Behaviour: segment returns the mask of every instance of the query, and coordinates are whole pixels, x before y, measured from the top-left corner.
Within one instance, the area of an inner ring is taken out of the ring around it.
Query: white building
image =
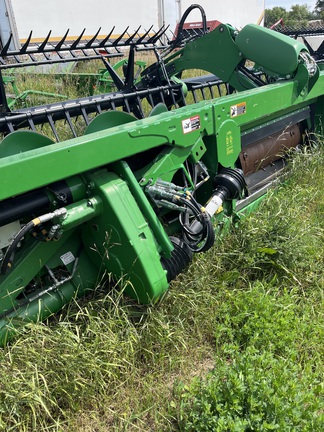
[[[64,35],[68,28],[70,38],[77,36],[86,28],[85,35],[90,36],[95,34],[101,26],[100,35],[107,35],[115,25],[114,34],[118,35],[129,25],[129,32],[136,30],[140,24],[142,28],[142,32],[152,26],[156,30],[163,25],[170,25],[170,29],[174,30],[182,15],[192,3],[198,3],[205,9],[207,20],[217,20],[225,23],[229,23],[236,27],[241,27],[248,23],[261,23],[263,18],[265,0],[232,0],[228,3],[221,0],[200,0],[196,1],[188,0],[122,0],[118,1],[106,0],[97,0],[93,2],[85,0],[0,0],[0,36],[3,44],[8,40],[9,34],[13,33],[15,44],[26,40],[31,30],[33,31],[33,38],[43,38],[52,30],[51,37],[58,38]],[[189,16],[187,21],[202,21],[198,10],[194,10]]]

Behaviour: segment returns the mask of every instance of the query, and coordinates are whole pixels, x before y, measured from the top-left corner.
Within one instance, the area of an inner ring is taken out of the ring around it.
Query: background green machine
[[[142,303],[154,303],[164,295],[170,283],[189,263],[194,253],[207,251],[217,240],[217,227],[229,222],[241,211],[251,208],[280,177],[284,169],[287,150],[309,144],[322,130],[324,115],[324,79],[323,64],[311,57],[303,44],[291,38],[255,25],[247,25],[240,32],[229,25],[221,24],[211,32],[204,31],[193,36],[181,36],[184,22],[192,8],[201,9],[203,24],[206,18],[200,6],[192,5],[181,20],[177,37],[166,46],[159,43],[166,30],[162,29],[155,34],[131,35],[118,40],[90,41],[85,44],[78,40],[70,45],[59,42],[56,52],[64,51],[64,61],[75,61],[76,52],[94,50],[93,58],[101,58],[117,90],[113,92],[13,111],[9,110],[3,83],[0,90],[1,102],[0,131],[4,137],[1,143],[0,234],[1,267],[0,286],[0,343],[5,344],[20,326],[29,321],[44,320],[74,298],[92,290],[108,276],[123,287],[125,294]],[[19,51],[10,52],[8,43],[1,52],[2,59],[24,59],[18,66],[46,63],[47,39],[37,47],[28,43]],[[130,50],[123,77],[119,76],[109,63],[109,57],[121,46]],[[155,53],[156,61],[141,72],[140,78],[134,74],[137,52],[148,47]],[[202,69],[208,74],[186,79],[185,72],[192,69]],[[12,67],[7,60],[2,62],[1,70]]]

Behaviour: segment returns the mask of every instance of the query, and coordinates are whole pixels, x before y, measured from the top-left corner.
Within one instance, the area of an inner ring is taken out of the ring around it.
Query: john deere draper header
[[[65,42],[67,35],[55,45],[51,45],[49,36],[37,46],[28,41],[18,51],[9,51],[9,42],[1,50],[0,66],[3,76],[7,69],[42,64],[101,59],[116,86],[114,92],[12,111],[8,108],[5,86],[0,84],[1,179],[0,198],[0,343],[4,344],[24,322],[42,320],[60,309],[73,298],[95,288],[104,275],[108,275],[123,286],[126,294],[143,303],[157,302],[166,291],[170,282],[190,261],[194,253],[207,251],[217,240],[218,227],[234,218],[237,213],[254,205],[283,172],[286,150],[307,144],[323,131],[324,109],[324,74],[321,56],[311,56],[306,46],[297,39],[251,24],[239,31],[227,24],[220,24],[212,31],[208,31],[204,12],[200,6],[194,5],[183,15],[176,38],[166,43],[166,29],[142,32],[139,27],[132,35],[126,32],[117,39],[107,38],[84,42],[81,37],[72,43]],[[185,20],[194,7],[202,12],[202,31],[190,33],[182,31]],[[156,61],[135,77],[136,56],[147,49],[154,53]],[[125,55],[129,55],[123,76],[117,75],[110,63],[110,57]],[[205,75],[185,79],[187,70],[204,70]]]

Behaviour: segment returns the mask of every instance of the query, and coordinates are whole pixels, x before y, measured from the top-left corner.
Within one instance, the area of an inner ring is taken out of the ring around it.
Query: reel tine
[[[69,29],[68,29],[62,39],[58,42],[54,48],[55,51],[59,51],[64,43],[65,43],[66,38],[69,32]]]
[[[122,39],[124,37],[128,30],[129,26],[127,26],[127,27],[124,31],[112,44],[113,46],[117,46]]]
[[[111,30],[109,34],[99,43],[99,47],[104,47],[107,42],[111,36],[115,28],[115,25]]]
[[[9,49],[9,47],[13,37],[13,35],[11,32],[8,40],[4,47],[2,48],[1,53],[0,52],[1,57],[5,57]]]
[[[73,42],[71,46],[71,50],[76,49],[77,46],[81,40],[85,32],[86,28],[85,27],[77,39]]]
[[[158,38],[159,40],[162,36],[166,36],[167,38],[166,32],[169,30],[170,26],[169,24],[162,32],[159,36]],[[158,40],[156,38],[153,43],[154,43]]]
[[[133,44],[130,48],[130,49],[127,66],[125,74],[125,86],[129,88],[133,85],[134,81],[134,70],[135,58],[134,51],[134,47]]]
[[[149,34],[153,27],[153,24],[143,35],[139,37],[139,38],[136,42],[137,45],[141,44],[142,42]],[[140,30],[140,27],[139,28]]]
[[[27,39],[25,43],[21,48],[19,54],[25,54],[29,45],[32,35],[32,31],[31,31],[28,38]]]
[[[122,80],[110,64],[103,56],[102,59],[102,60],[112,79],[118,90],[122,89],[124,85],[124,83]]]
[[[37,52],[38,51],[40,53],[44,50],[49,40],[52,30],[50,30],[48,34],[44,40],[38,48]]]
[[[91,46],[95,40],[96,40],[99,33],[101,29],[101,27],[99,27],[99,28],[95,35],[85,44],[84,48],[87,49],[91,48]]]
[[[125,42],[125,45],[127,45],[131,43],[131,42],[138,33],[139,29],[140,31],[141,26],[139,26],[135,32],[131,35],[129,37]],[[137,41],[136,42],[137,44]]]
[[[148,40],[146,43],[151,44],[151,43],[154,44],[163,36],[168,29],[169,28],[169,24],[167,27],[163,26],[159,29],[157,33],[150,38]]]

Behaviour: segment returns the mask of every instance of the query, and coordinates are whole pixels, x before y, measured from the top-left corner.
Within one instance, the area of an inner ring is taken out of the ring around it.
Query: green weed
[[[324,414],[322,409],[324,400],[323,389],[323,383],[314,377],[311,370],[304,369],[294,362],[283,358],[274,357],[271,352],[261,352],[254,348],[249,348],[243,353],[238,353],[232,349],[228,350],[231,357],[228,361],[218,360],[213,371],[204,380],[196,379],[188,386],[180,387],[179,405],[178,410],[179,426],[181,431],[209,431],[213,432],[234,431],[310,431],[314,432],[323,430],[324,424]]]

